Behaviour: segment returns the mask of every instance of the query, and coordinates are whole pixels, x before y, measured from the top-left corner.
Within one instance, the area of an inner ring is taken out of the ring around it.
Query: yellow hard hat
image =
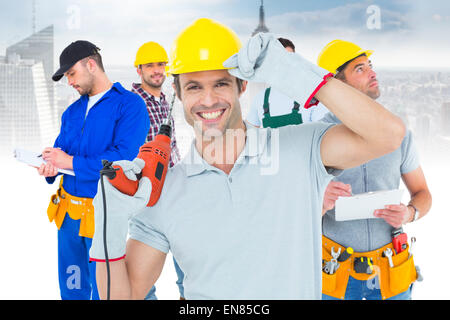
[[[333,40],[324,47],[320,53],[317,60],[317,64],[321,67],[325,69],[334,74],[337,74],[337,69],[347,62],[357,57],[362,54],[364,54],[368,57],[374,52],[371,50],[364,50],[355,44],[348,41],[340,40]]]
[[[140,65],[151,63],[162,62],[168,62],[168,56],[165,50],[162,46],[155,42],[150,41],[144,44],[138,49],[135,60],[134,65],[136,68]]]
[[[205,18],[202,18],[197,20],[192,24],[187,27],[177,36],[172,45],[170,56],[169,74],[177,74],[211,70],[217,70],[228,69],[223,66],[223,62],[231,56],[239,51],[242,45],[240,40],[233,30],[222,24],[213,20]]]

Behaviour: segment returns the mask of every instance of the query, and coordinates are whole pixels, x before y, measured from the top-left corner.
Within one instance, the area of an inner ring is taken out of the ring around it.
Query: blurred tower
[[[33,60],[35,62],[42,62],[44,69],[46,86],[52,110],[54,113],[54,84],[51,77],[53,75],[54,63],[53,55],[54,51],[54,30],[53,25],[51,25],[33,34],[27,38],[11,46],[6,49],[6,55],[7,57],[13,54],[19,55],[21,59]]]
[[[442,104],[441,111],[441,131],[442,135],[449,136],[450,136],[450,102],[445,102]]]
[[[243,117],[245,119],[255,95],[259,92],[266,89],[267,85],[264,83],[249,82],[246,91],[243,95],[241,99],[243,103],[241,104]],[[263,0],[261,0],[261,4],[259,10],[259,22],[257,28],[253,31],[252,36],[260,32],[265,33],[269,32],[269,30],[265,24],[265,14],[264,9]]]
[[[56,135],[55,126],[54,89],[51,77],[53,73],[53,25],[33,34],[27,38],[7,48],[6,55],[0,59],[0,152],[9,154],[15,146],[32,149],[38,151],[44,146],[52,145]]]
[[[265,15],[264,11],[263,0],[261,0],[261,3],[259,11],[259,23],[256,29],[253,31],[252,36],[260,32],[261,32],[265,33],[270,31],[269,30],[265,24]]]

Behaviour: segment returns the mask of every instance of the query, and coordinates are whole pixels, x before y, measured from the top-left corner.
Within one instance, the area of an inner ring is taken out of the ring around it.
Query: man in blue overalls
[[[95,45],[87,41],[75,41],[62,51],[60,58],[60,67],[52,78],[56,82],[66,75],[69,85],[78,91],[81,97],[67,108],[62,116],[60,132],[52,148],[44,148],[42,155],[45,162],[38,170],[39,174],[45,177],[48,183],[54,183],[59,169],[73,170],[74,175],[64,174],[61,179],[59,191],[53,196],[47,213],[50,221],[54,221],[58,229],[58,264],[61,299],[98,299],[95,275],[95,262],[89,262],[89,251],[94,231],[94,213],[91,199],[96,195],[98,181],[103,159],[112,161],[122,159],[132,159],[136,157],[139,148],[144,142],[149,129],[149,120],[144,101],[139,96],[126,90],[118,83],[112,83],[105,74],[99,50]]]

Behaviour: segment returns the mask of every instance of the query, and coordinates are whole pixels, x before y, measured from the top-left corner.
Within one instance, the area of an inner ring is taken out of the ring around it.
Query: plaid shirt
[[[160,127],[166,119],[168,115],[169,109],[169,105],[164,94],[161,92],[160,98],[159,100],[149,93],[142,89],[141,84],[133,83],[131,91],[137,94],[145,101],[150,120],[150,128],[145,142],[152,141],[154,137],[158,134]],[[180,159],[180,155],[176,143],[174,121],[172,115],[170,121],[171,122],[172,134],[171,144],[172,152],[171,150],[170,167],[171,167],[177,163]]]

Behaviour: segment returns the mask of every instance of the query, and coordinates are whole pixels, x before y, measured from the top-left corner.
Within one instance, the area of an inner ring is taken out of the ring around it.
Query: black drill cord
[[[107,215],[106,201],[105,194],[104,183],[103,178],[104,174],[101,174],[101,185],[103,200],[104,217],[103,228],[103,240],[105,259],[107,275],[107,300],[110,300],[110,269],[108,253],[107,246]]]

